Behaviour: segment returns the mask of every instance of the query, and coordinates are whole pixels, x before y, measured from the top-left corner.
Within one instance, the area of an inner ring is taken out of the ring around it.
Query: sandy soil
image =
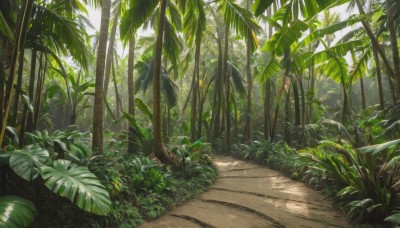
[[[256,227],[309,227],[313,228],[326,227],[353,227],[342,213],[332,208],[332,203],[319,192],[314,190],[302,183],[291,179],[276,171],[259,166],[250,162],[241,161],[230,157],[216,156],[214,162],[220,173],[219,179],[212,185],[208,191],[187,202],[159,219],[142,225],[141,227],[223,227],[231,228]]]

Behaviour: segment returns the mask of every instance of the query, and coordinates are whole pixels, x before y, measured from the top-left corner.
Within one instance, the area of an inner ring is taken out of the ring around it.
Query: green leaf
[[[292,44],[300,39],[302,35],[302,32],[308,29],[308,25],[302,21],[300,20],[296,20],[289,26],[291,27],[283,27],[277,30],[277,31],[272,37],[265,45],[262,49],[263,50],[269,52],[275,52],[279,55],[283,54],[285,49],[289,48]]]
[[[394,214],[384,219],[384,221],[394,223],[400,225],[400,213],[395,213],[397,214]]]
[[[36,209],[33,203],[29,201],[19,197],[11,196],[0,196],[0,227],[9,228],[13,228],[26,227],[30,225],[34,221],[34,217],[36,213]]]
[[[276,74],[280,71],[280,67],[279,63],[276,58],[273,58],[267,65],[262,72],[260,77],[259,80],[262,83],[266,81],[268,79]]]
[[[264,13],[266,9],[271,6],[274,1],[275,0],[255,0],[255,2],[253,4],[252,9],[254,12],[256,17],[257,17]]]
[[[364,147],[357,149],[361,152],[366,153],[371,153],[374,155],[393,146],[395,146],[399,144],[400,143],[400,139],[396,140],[394,140],[380,144],[373,145]]]
[[[89,171],[87,167],[72,165],[70,161],[66,160],[55,160],[53,163],[53,167],[45,166],[40,168],[42,177],[45,181],[45,184],[47,188],[65,198],[67,198],[74,204],[83,210],[98,215],[107,215],[110,210],[111,204],[110,198],[108,193],[95,175]]]
[[[24,180],[30,181],[36,178],[38,174],[37,169],[41,167],[46,161],[49,157],[48,151],[40,147],[33,145],[29,145],[20,150],[12,151],[9,162],[10,167],[17,175],[21,176]]]
[[[146,104],[139,98],[135,98],[135,103],[137,108],[150,119],[152,119],[152,114],[150,110]]]
[[[30,112],[33,112],[33,106],[32,102],[28,96],[24,95],[22,95],[23,102],[27,107]]]
[[[160,1],[158,0],[136,0],[134,1],[130,1],[130,5],[128,10],[124,14],[121,19],[120,28],[120,32],[122,40],[127,40],[136,33],[137,30],[151,17]]]
[[[13,34],[7,22],[4,17],[3,13],[0,10],[0,30],[1,34],[5,35],[6,37],[12,41],[14,40]]]

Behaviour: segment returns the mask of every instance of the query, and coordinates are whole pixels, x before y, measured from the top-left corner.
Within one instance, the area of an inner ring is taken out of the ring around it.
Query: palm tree
[[[102,8],[101,21],[99,41],[96,64],[96,69],[95,92],[93,111],[93,128],[92,145],[93,149],[99,152],[103,152],[103,130],[104,108],[104,100],[103,91],[104,75],[106,54],[107,44],[108,31],[110,16],[111,0],[102,0]]]

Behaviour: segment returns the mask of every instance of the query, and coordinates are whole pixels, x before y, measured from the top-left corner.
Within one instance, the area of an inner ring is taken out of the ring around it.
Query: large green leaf
[[[299,40],[302,35],[302,32],[308,29],[308,25],[302,21],[300,20],[296,20],[288,27],[283,27],[279,29],[265,45],[262,49],[263,50],[269,52],[275,52],[279,55],[283,55],[285,49],[289,48],[293,43]]]
[[[133,36],[136,32],[144,23],[150,19],[156,8],[159,3],[159,0],[137,0],[133,1],[130,1],[130,5],[128,10],[124,14],[121,19],[120,28],[121,39],[125,40],[129,39],[129,37]]]
[[[45,166],[41,167],[41,174],[47,188],[63,197],[68,198],[73,203],[81,209],[97,215],[107,215],[110,210],[111,202],[108,193],[95,175],[89,171],[87,167],[77,166],[66,160],[55,160],[53,163],[53,167]]]
[[[34,219],[34,215],[36,214],[36,209],[33,203],[25,199],[13,196],[0,196],[0,227],[7,228],[12,228],[27,227],[31,223],[32,223]]]
[[[263,83],[268,79],[277,74],[281,69],[279,63],[275,57],[273,57],[270,61],[265,67],[262,71],[259,78],[259,82]]]
[[[357,149],[361,152],[366,153],[371,153],[374,155],[384,150],[388,149],[393,146],[397,146],[400,142],[400,139],[395,140],[390,141],[380,144],[378,144],[364,147]]]
[[[255,0],[253,4],[252,8],[254,12],[256,17],[257,17],[264,13],[267,8],[271,6],[274,1],[275,0]]]
[[[10,157],[9,164],[12,170],[17,174],[27,181],[31,181],[31,180],[36,178],[38,174],[38,170],[46,161],[49,157],[48,151],[42,148],[35,145],[28,145],[21,150],[17,150],[12,152]]]
[[[151,120],[152,118],[152,113],[149,108],[145,103],[144,101],[139,98],[135,98],[135,103],[137,108],[147,117]]]
[[[394,214],[386,218],[385,217],[385,221],[393,223],[400,225],[400,213],[395,213],[397,214]]]

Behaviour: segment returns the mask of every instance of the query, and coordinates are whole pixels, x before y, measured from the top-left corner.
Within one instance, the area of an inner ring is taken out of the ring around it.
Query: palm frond
[[[153,14],[158,4],[159,4],[159,0],[136,0],[134,1],[130,1],[130,5],[128,10],[124,14],[121,19],[120,30],[121,38],[126,41],[129,37],[133,36],[136,32]]]
[[[224,0],[222,5],[218,8],[224,12],[224,21],[226,25],[228,25],[235,30],[238,34],[244,38],[246,42],[250,42],[251,50],[254,51],[258,46],[258,42],[257,38],[255,34],[259,32],[261,29],[254,19],[251,13],[245,9],[241,7],[236,3],[232,0]]]

